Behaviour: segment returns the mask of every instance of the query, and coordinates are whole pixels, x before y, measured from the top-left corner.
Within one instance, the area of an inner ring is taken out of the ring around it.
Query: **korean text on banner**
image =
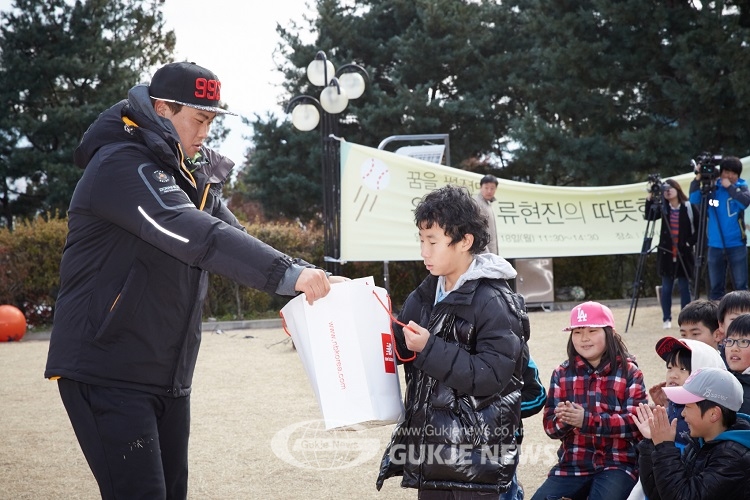
[[[378,299],[387,304],[389,300],[385,289],[374,286],[374,280],[370,277],[333,284],[327,296],[309,305],[303,295],[293,298],[281,311],[285,328],[292,338],[319,405],[327,430],[359,424],[383,425],[398,422],[403,418],[404,410],[396,364],[389,316],[378,303]]]
[[[648,183],[601,187],[566,187],[538,185],[499,179],[496,200],[492,205],[496,222],[500,255],[506,258],[540,258],[592,255],[633,254],[641,251],[647,224],[643,216]],[[420,260],[418,232],[413,220],[413,210],[421,198],[430,191],[449,184],[464,186],[474,195],[479,191],[482,175],[351,143],[343,142],[341,146],[341,258],[346,261],[393,261]],[[693,174],[671,177],[679,182],[686,194]]]

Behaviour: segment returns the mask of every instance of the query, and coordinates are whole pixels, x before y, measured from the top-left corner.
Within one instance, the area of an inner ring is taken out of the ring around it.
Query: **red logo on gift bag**
[[[396,373],[396,369],[394,357],[394,348],[392,340],[392,336],[390,334],[382,333],[381,335],[384,358],[385,368],[386,373]]]

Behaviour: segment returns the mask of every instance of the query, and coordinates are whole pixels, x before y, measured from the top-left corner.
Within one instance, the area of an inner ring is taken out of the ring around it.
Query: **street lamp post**
[[[311,96],[303,95],[295,97],[288,102],[286,113],[292,112],[292,122],[295,128],[302,131],[310,131],[320,124],[324,233],[324,258],[327,270],[337,275],[341,275],[340,244],[340,144],[338,138],[338,115],[345,110],[350,99],[355,99],[361,96],[364,91],[369,76],[364,68],[356,64],[346,64],[336,71],[332,63],[328,61],[324,52],[319,50],[314,60],[307,66],[307,75],[310,83],[323,88],[319,100]]]

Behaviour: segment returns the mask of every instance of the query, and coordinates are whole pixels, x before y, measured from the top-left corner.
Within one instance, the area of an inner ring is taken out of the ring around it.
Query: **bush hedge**
[[[67,220],[53,217],[40,217],[32,222],[19,224],[13,232],[0,230],[0,304],[13,304],[24,312],[30,325],[50,324],[59,283],[59,264],[67,232]],[[608,256],[554,258],[554,280],[556,289],[569,286],[582,286],[586,293],[586,299],[600,300],[630,298],[639,255],[614,255]],[[285,305],[288,298],[272,296],[237,284],[222,276],[214,275],[210,278],[209,292],[204,307],[204,317],[225,320],[277,317],[279,309]],[[291,256],[300,257],[318,266],[323,264],[323,228],[312,225],[305,227],[291,223],[245,223],[248,233]],[[390,291],[394,310],[399,310],[408,294],[422,281],[427,274],[422,262],[390,262],[387,267],[388,279],[387,287]],[[350,277],[373,276],[377,285],[385,286],[383,262],[344,263],[341,273]],[[656,273],[655,254],[645,260],[642,275],[643,285],[641,297],[656,295],[654,287],[661,282]]]
[[[25,315],[30,326],[47,324],[51,321],[59,284],[59,264],[67,233],[67,220],[46,216],[37,218],[32,222],[20,222],[12,233],[6,229],[0,230],[0,304],[9,304],[18,307]]]

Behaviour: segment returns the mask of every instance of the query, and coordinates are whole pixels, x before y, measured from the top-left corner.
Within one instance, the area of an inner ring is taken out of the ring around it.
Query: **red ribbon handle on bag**
[[[382,307],[385,309],[392,321],[404,328],[408,328],[408,326],[400,321],[392,315],[391,310],[391,305],[390,296],[388,296],[388,306],[385,305],[378,295],[375,290],[371,290],[373,294]],[[407,359],[401,357],[397,348],[394,334],[393,333],[392,326],[391,324],[390,332],[393,342],[394,346],[394,350],[397,357],[401,362],[408,362],[413,361],[416,357],[416,353],[413,354],[413,356]]]
[[[291,335],[288,330],[287,327],[287,325],[283,314],[280,310],[279,313],[280,318],[281,316],[282,322],[282,327],[287,336],[291,337]]]

